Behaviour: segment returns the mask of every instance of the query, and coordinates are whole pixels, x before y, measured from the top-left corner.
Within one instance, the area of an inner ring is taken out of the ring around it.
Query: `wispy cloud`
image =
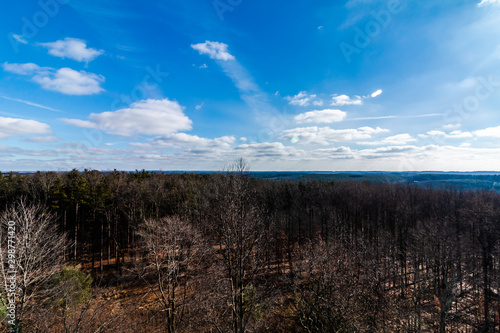
[[[22,44],[27,44],[29,43],[25,40],[23,35],[13,34],[12,33],[12,37],[18,42]]]
[[[13,98],[1,95],[0,94],[0,98],[21,103],[32,106],[48,110],[56,112],[63,112],[63,111],[49,107],[39,104],[24,100],[20,99]]]
[[[49,54],[62,58],[67,58],[75,60],[81,62],[89,62],[93,60],[100,55],[101,55],[105,52],[102,50],[97,50],[92,48],[88,48],[85,41],[80,39],[72,38],[66,38],[63,40],[59,40],[54,42],[42,43],[37,44],[48,49]]]
[[[483,0],[477,5],[481,7],[482,6],[494,4],[500,4],[500,0]]]
[[[54,142],[59,140],[59,138],[54,136],[38,136],[34,137],[31,137],[26,140],[30,142],[41,143],[49,143]]]
[[[299,93],[293,96],[288,96],[284,97],[285,101],[286,99],[290,105],[300,106],[305,107],[309,106],[311,102],[316,103],[313,105],[315,105],[319,106],[323,104],[323,102],[318,100],[314,101],[315,97],[316,99],[316,94],[309,94],[305,91],[300,91]]]
[[[275,115],[280,113],[269,103],[268,95],[260,88],[246,68],[239,63],[236,58],[227,51],[228,45],[223,43],[206,41],[205,43],[194,44],[190,46],[194,49],[198,50],[200,54],[205,54],[216,61],[223,70],[226,75],[232,80],[239,91],[242,99],[263,121],[268,120],[269,115]]]
[[[438,114],[434,113],[432,114],[412,115],[395,115],[379,116],[367,117],[349,118],[345,120],[349,120],[352,121],[367,120],[377,120],[384,119],[405,118],[415,118],[436,117],[441,117],[444,115],[442,114]]]

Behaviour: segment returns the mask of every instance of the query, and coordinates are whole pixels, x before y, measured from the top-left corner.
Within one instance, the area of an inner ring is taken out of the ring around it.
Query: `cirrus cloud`
[[[477,5],[481,7],[487,5],[493,5],[495,4],[500,5],[500,0],[483,0]]]

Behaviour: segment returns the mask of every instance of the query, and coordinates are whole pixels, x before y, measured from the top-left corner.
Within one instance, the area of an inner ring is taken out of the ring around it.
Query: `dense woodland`
[[[6,221],[15,220],[18,243],[18,287],[15,325],[8,324],[8,315],[3,321],[3,329],[21,332],[495,332],[500,330],[500,195],[490,191],[466,191],[454,189],[425,189],[406,184],[376,183],[349,181],[326,182],[322,181],[297,182],[261,180],[248,177],[243,161],[239,161],[226,172],[207,174],[168,174],[143,171],[102,173],[94,170],[74,171],[64,173],[0,174],[0,205],[2,212],[2,263],[5,271]],[[0,315],[7,316],[3,290]],[[6,274],[2,272],[2,287],[6,285]]]

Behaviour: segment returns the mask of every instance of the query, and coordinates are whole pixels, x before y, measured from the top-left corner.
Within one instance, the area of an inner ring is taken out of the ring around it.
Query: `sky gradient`
[[[27,3],[13,2],[0,15],[0,171],[17,171],[89,169],[108,170],[220,170],[239,157],[246,158],[251,170],[344,171],[500,171],[500,0],[452,0],[430,1],[385,0],[313,1],[271,1],[252,0],[178,1],[42,0]]]

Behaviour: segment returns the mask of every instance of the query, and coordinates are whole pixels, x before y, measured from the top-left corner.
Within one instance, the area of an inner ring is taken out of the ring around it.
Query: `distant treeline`
[[[292,331],[317,332],[418,332],[425,331],[454,332],[458,331],[485,332],[500,330],[500,195],[492,191],[428,189],[411,184],[358,181],[275,181],[248,177],[248,173],[241,166],[225,173],[159,173],[143,171],[102,173],[94,170],[74,171],[64,173],[40,172],[29,174],[0,174],[0,207],[7,207],[20,197],[45,205],[56,215],[59,232],[65,232],[73,247],[64,255],[69,262],[92,262],[92,269],[97,275],[109,261],[119,266],[129,261],[145,261],[151,248],[146,246],[145,232],[152,220],[176,230],[174,218],[195,229],[204,242],[218,251],[207,258],[202,273],[206,283],[192,284],[190,288],[199,288],[197,295],[204,295],[203,290],[217,290],[217,283],[210,284],[208,276],[226,276],[217,282],[229,297],[223,303],[197,301],[198,310],[193,308],[181,318],[168,311],[166,331],[182,331],[182,327],[204,327],[199,331],[243,332],[249,330],[267,332]],[[179,324],[182,319],[191,325]]]

